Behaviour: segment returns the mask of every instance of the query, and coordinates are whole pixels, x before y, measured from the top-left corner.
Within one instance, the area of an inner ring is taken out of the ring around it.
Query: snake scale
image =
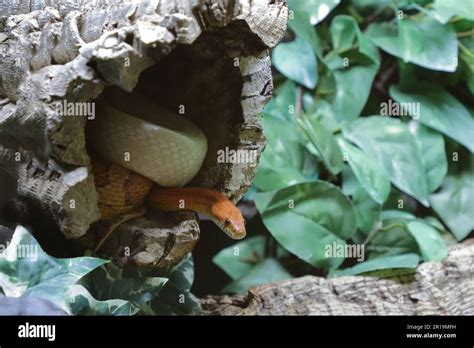
[[[110,99],[100,99],[97,103],[96,111],[97,115],[93,123],[88,129],[88,141],[93,153],[91,157],[92,170],[96,187],[99,197],[99,207],[103,220],[121,217],[109,230],[99,243],[97,250],[110,233],[123,222],[144,214],[143,206],[146,201],[152,208],[164,211],[193,211],[206,215],[223,231],[231,238],[238,240],[246,236],[245,221],[241,213],[227,197],[212,189],[183,187],[191,181],[201,168],[207,153],[207,138],[197,126],[182,116],[173,114],[140,96],[121,93],[112,100],[113,107]]]

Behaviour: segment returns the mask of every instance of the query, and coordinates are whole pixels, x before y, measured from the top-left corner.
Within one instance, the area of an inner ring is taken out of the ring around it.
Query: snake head
[[[223,226],[220,226],[223,231],[230,237],[234,239],[241,239],[245,237],[246,236],[245,221],[241,215],[242,214],[237,214],[240,216],[229,217],[225,218],[224,223],[223,221]]]
[[[224,232],[232,239],[243,239],[246,235],[245,220],[240,211],[226,196],[219,192],[210,189],[202,188],[162,188],[156,187],[149,193],[148,200],[152,206],[164,211],[174,211],[187,210],[196,212],[205,215],[211,220]],[[181,201],[185,203],[181,208],[180,204]]]

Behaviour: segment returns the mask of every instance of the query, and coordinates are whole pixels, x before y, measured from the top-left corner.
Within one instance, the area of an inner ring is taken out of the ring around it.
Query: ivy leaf
[[[44,299],[39,298],[31,296],[9,297],[4,296],[0,295],[0,315],[4,316],[7,315],[27,315],[31,316],[46,315],[50,316],[55,315],[67,315],[67,313],[53,303]]]
[[[444,134],[463,145],[472,152],[474,151],[474,143],[472,140],[472,134],[474,134],[474,121],[468,110],[455,98],[443,89],[442,87],[424,82],[419,83],[401,84],[391,86],[390,91],[391,97],[400,103],[418,103],[420,106],[419,122]]]
[[[405,211],[399,210],[385,210],[381,212],[380,217],[381,220],[387,220],[396,219],[409,220],[416,219],[416,217],[412,214]]]
[[[288,26],[294,31],[296,35],[310,44],[315,54],[317,55],[321,52],[319,40],[314,27],[310,22],[310,18],[308,13],[300,11],[294,11],[294,15],[292,19],[291,17],[288,22]]]
[[[411,122],[409,126],[410,130],[414,136],[417,143],[420,155],[422,159],[427,177],[429,193],[435,191],[441,184],[447,172],[447,161],[446,157],[444,139],[442,135],[416,122]]]
[[[227,285],[222,291],[224,293],[245,293],[250,287],[260,285],[271,283],[278,281],[293,278],[280,264],[276,259],[268,258],[261,263],[255,266],[248,272],[240,278],[235,280]]]
[[[283,247],[303,260],[317,267],[333,268],[338,267],[343,260],[339,258],[326,258],[325,253],[325,247],[334,243],[341,245],[346,243],[342,240],[350,238],[356,231],[356,218],[351,203],[336,186],[322,181],[316,181],[309,183],[304,183],[277,190],[256,195],[255,202],[265,225]]]
[[[68,304],[71,309],[71,313],[75,315],[125,315],[129,316],[138,313],[139,309],[130,302],[122,299],[113,299],[101,301],[95,299],[84,286],[76,284],[70,287],[67,292]]]
[[[373,80],[378,70],[379,65],[372,65],[368,66],[354,66],[348,69],[334,71],[334,77],[337,88],[330,103],[331,105],[331,113],[332,117],[340,122],[349,121],[358,117],[363,109],[370,93]]]
[[[294,121],[294,110],[296,109],[296,85],[292,80],[287,80],[277,88],[275,92],[276,95],[269,101],[264,110],[264,114],[269,114],[278,118],[285,121]],[[290,115],[290,109],[293,113]]]
[[[474,228],[474,198],[474,175],[471,173],[464,173],[459,176],[447,176],[444,181],[439,192],[435,193],[430,196],[430,200],[433,208],[443,221],[450,229],[458,241],[464,239]]]
[[[272,51],[272,60],[276,68],[284,75],[288,78],[310,89],[314,89],[316,87],[317,79],[317,62],[315,53],[309,43],[301,38],[297,37],[294,41],[286,43],[281,43]]]
[[[162,288],[158,296],[147,304],[141,306],[141,312],[145,314],[162,315],[182,315],[196,313],[200,308],[200,302],[191,292],[191,287],[194,280],[194,265],[192,255],[188,253],[178,264],[159,269],[147,270],[142,270],[142,276],[167,278],[168,282]]]
[[[360,183],[356,177],[351,167],[345,164],[341,173],[342,175],[342,186],[341,190],[345,195],[350,196],[354,194],[357,189],[361,186]]]
[[[309,140],[316,148],[325,165],[332,174],[336,175],[342,170],[343,162],[343,157],[332,132],[325,128],[315,117],[310,117],[303,114],[298,120],[299,125]]]
[[[381,116],[373,116],[358,119],[346,125],[343,131],[345,137],[363,149],[365,153],[379,161],[383,165],[393,184],[401,190],[414,197],[424,205],[429,207],[428,194],[428,183],[425,174],[425,170],[418,152],[417,145],[413,136],[409,131],[407,125],[397,120]]]
[[[374,158],[370,157],[364,152],[348,142],[339,136],[338,141],[339,145],[343,153],[354,173],[358,181],[374,201],[382,205],[388,197],[391,187],[390,180],[384,167],[377,162]]]
[[[440,261],[444,259],[448,254],[448,249],[444,241],[437,230],[428,224],[418,220],[407,222],[407,227],[409,232],[413,237],[416,241],[418,245],[424,260],[427,261]]]
[[[366,103],[369,96],[373,80],[380,66],[380,58],[377,49],[373,44],[360,30],[357,24],[353,18],[346,16],[336,16],[332,22],[330,27],[333,47],[333,51],[329,52],[324,59],[326,65],[330,68],[335,87],[333,92],[325,95],[324,99],[330,103],[330,107],[325,111],[330,113],[331,117],[340,122],[351,120],[359,116]],[[344,58],[347,58],[348,66],[343,65]],[[365,60],[360,58],[365,56]],[[331,84],[325,83],[325,85],[333,85]]]
[[[141,305],[156,298],[159,294],[162,288],[168,280],[167,278],[157,277],[124,277],[122,273],[122,269],[112,264],[108,264],[95,270],[85,277],[82,282],[95,297],[100,300],[105,300],[111,298],[121,299],[130,302],[138,313]]]
[[[405,62],[410,62],[428,69],[451,72],[455,71],[457,67],[458,47],[456,34],[450,26],[444,26],[435,20],[428,17],[423,17],[420,21],[416,22],[410,19],[403,19],[398,21],[398,26],[394,23],[385,22],[379,23],[372,23],[367,29],[366,33],[378,47],[390,54],[400,58]]]
[[[265,134],[268,140],[267,146],[260,159],[259,169],[253,183],[258,188],[263,191],[269,191],[285,187],[302,182],[307,182],[313,180],[317,177],[316,164],[313,157],[305,148],[303,144],[303,140],[296,126],[296,122],[286,121],[281,120],[271,115],[264,115],[264,124]]]
[[[45,253],[31,234],[23,226],[18,226],[9,245],[0,255],[0,286],[5,295],[14,297],[25,296],[31,296],[47,300],[54,303],[62,310],[70,314],[99,314],[103,315],[110,314],[123,314],[132,312],[131,304],[126,301],[118,300],[96,301],[83,286],[77,284],[83,277],[98,267],[109,261],[91,257],[82,257],[66,259],[58,259],[50,256]],[[79,300],[83,304],[78,307]]]
[[[420,254],[419,248],[415,240],[407,230],[406,221],[402,218],[387,219],[383,215],[383,211],[380,216],[380,218],[383,222],[383,226],[376,233],[367,246],[365,250],[369,252],[369,259],[376,259],[390,256],[394,256],[406,254]]]
[[[360,230],[366,234],[370,232],[378,218],[381,210],[381,205],[374,201],[364,188],[360,187],[354,192],[352,198],[353,204],[356,217],[357,221],[357,225]]]
[[[404,254],[393,256],[388,256],[372,259],[358,264],[352,267],[340,270],[331,270],[328,277],[354,275],[378,270],[393,269],[399,269],[416,268],[419,262],[419,256],[413,253]]]
[[[371,63],[379,64],[379,57],[377,49],[366,37],[360,30],[357,23],[353,17],[344,15],[339,15],[332,20],[330,28],[331,40],[334,48],[339,54],[343,55],[352,49],[356,50],[363,55],[370,59]]]
[[[248,238],[229,247],[222,250],[214,256],[213,261],[218,266],[230,277],[235,280],[245,275],[259,262],[264,259],[265,240],[266,240],[265,236],[256,236],[254,237]]]
[[[449,20],[451,18],[456,15],[470,20],[474,20],[474,4],[470,1],[448,0],[435,0],[433,4],[433,9],[428,13],[431,15],[443,24],[446,24]]]

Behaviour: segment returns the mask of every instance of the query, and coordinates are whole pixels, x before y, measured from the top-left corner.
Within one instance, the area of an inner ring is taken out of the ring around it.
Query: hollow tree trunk
[[[10,219],[23,220],[33,216],[40,218],[29,222],[35,232],[46,228],[42,220],[53,221],[58,231],[46,231],[51,235],[60,233],[68,239],[79,239],[83,246],[91,246],[96,240],[95,230],[100,229],[97,195],[90,169],[90,160],[86,149],[85,130],[88,120],[83,117],[62,117],[54,106],[57,101],[80,102],[94,101],[106,87],[116,86],[128,91],[140,91],[172,111],[185,106],[187,116],[202,129],[208,138],[209,150],[202,169],[193,180],[192,185],[212,188],[222,192],[235,201],[241,198],[250,185],[256,170],[255,165],[233,163],[217,163],[217,150],[228,148],[236,150],[256,150],[259,156],[265,145],[260,115],[273,90],[268,49],[276,45],[284,34],[288,13],[284,0],[84,0],[80,1],[38,0],[25,1],[9,0],[0,2],[0,173],[18,179],[10,200],[0,210]],[[148,216],[123,224],[104,246],[103,253],[121,266],[165,266],[178,260],[192,249],[199,236],[199,227],[193,213],[177,213]]]

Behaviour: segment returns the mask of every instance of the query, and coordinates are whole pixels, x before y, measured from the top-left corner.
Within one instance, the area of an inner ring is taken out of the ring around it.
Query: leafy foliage
[[[80,279],[98,267],[106,263],[107,261],[91,257],[82,257],[70,259],[57,259],[46,254],[31,234],[23,226],[18,226],[9,245],[0,256],[0,285],[3,295],[10,297],[33,297],[49,301],[68,314],[126,314],[130,311],[129,302],[120,300],[96,301],[85,288],[77,284]]]
[[[288,263],[288,255],[277,251],[282,248],[300,260],[299,269],[306,269],[307,263],[316,271],[332,276],[368,273],[380,276],[392,269],[413,269],[422,261],[439,261],[446,257],[448,243],[466,238],[474,228],[474,215],[472,161],[474,125],[472,106],[474,58],[473,10],[468,1],[434,0],[418,1],[396,0],[309,1],[289,0],[290,16],[287,37],[271,54],[278,74],[275,95],[263,112],[264,127],[268,142],[267,150],[263,153],[251,197],[267,230],[257,231],[257,235],[221,251],[213,260],[233,279],[223,292],[241,292],[253,285],[290,277],[296,273]],[[363,247],[362,261],[346,254],[328,254],[328,249],[346,250],[355,246]],[[276,240],[278,248],[270,247]]]
[[[130,314],[161,315],[170,315],[189,314],[200,309],[199,302],[190,291],[194,276],[194,267],[192,258],[189,253],[177,264],[166,268],[150,269],[129,269],[125,270],[110,263],[89,274],[82,282],[97,299],[119,298],[128,301],[131,309]]]
[[[67,315],[67,313],[53,303],[47,300],[37,297],[25,295],[25,296],[16,297],[12,297],[0,296],[0,315]]]
[[[193,280],[193,264],[189,254],[177,265],[166,269],[125,271],[104,260],[89,256],[67,259],[58,259],[46,254],[31,234],[23,226],[18,226],[8,246],[0,255],[0,306],[3,314],[16,315],[24,314],[77,315],[123,315],[146,314],[187,314],[199,308],[198,302],[189,291]]]
[[[168,281],[161,291],[159,296],[150,301],[146,306],[142,306],[141,310],[145,314],[170,315],[175,315],[190,314],[196,312],[200,309],[200,305],[199,301],[191,292],[191,288],[194,278],[194,266],[192,257],[189,253],[177,264],[163,269],[143,270],[138,270],[140,276],[166,277]]]

